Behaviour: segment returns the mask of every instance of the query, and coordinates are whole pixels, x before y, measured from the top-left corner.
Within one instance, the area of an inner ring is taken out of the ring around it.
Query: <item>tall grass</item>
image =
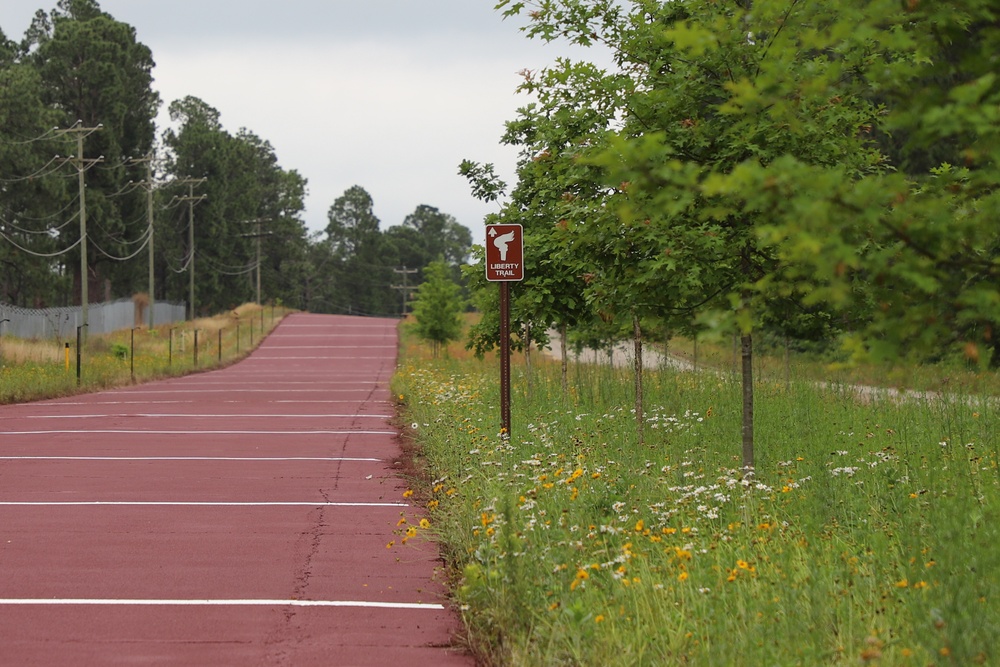
[[[146,329],[125,330],[102,336],[90,336],[80,351],[79,380],[78,375],[76,340],[22,340],[6,336],[0,339],[0,403],[12,403],[44,399],[184,374],[230,364],[245,356],[289,311],[250,304],[226,314],[179,324]]]
[[[945,665],[1000,664],[1000,548],[1000,445],[995,400],[859,400],[852,391],[821,388],[808,381],[768,379],[757,386],[757,475],[752,481],[740,477],[740,392],[728,375],[658,372],[648,376],[646,445],[637,445],[628,378],[612,368],[581,367],[571,370],[569,392],[563,395],[556,365],[535,364],[531,383],[516,367],[512,438],[498,435],[497,365],[468,359],[428,360],[410,349],[393,385],[406,409],[410,435],[419,441],[429,481],[418,488],[455,575],[454,595],[466,621],[470,644],[486,664],[541,665]]]

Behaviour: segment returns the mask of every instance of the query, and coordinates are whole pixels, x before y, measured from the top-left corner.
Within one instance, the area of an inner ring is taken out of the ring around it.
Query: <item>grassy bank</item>
[[[0,404],[22,402],[69,395],[189,373],[227,365],[243,357],[272,330],[288,311],[281,308],[262,307],[251,304],[222,315],[150,329],[142,328],[89,337],[80,351],[79,380],[78,376],[76,340],[24,340],[5,336],[0,339]]]
[[[766,380],[756,388],[758,475],[752,483],[740,478],[740,397],[738,384],[725,375],[657,372],[647,378],[648,423],[645,447],[636,444],[629,376],[607,368],[574,367],[564,396],[556,365],[536,363],[530,383],[523,367],[516,367],[512,438],[499,436],[496,361],[431,360],[409,348],[395,382],[428,477],[416,491],[431,512],[431,529],[439,536],[455,574],[454,593],[470,632],[470,642],[485,663],[524,665],[932,665],[998,664],[1000,635],[1000,483],[997,405],[988,401],[858,402],[851,394],[818,388],[810,382]]]

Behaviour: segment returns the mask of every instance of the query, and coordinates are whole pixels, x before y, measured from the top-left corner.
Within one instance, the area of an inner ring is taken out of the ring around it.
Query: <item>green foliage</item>
[[[193,203],[195,239],[196,303],[201,311],[210,312],[232,308],[237,303],[256,300],[255,285],[247,278],[256,270],[259,246],[261,281],[269,290],[261,299],[284,297],[290,304],[301,304],[300,285],[307,271],[307,247],[304,224],[299,217],[304,209],[306,180],[295,171],[282,169],[271,144],[245,129],[233,136],[222,127],[219,111],[198,98],[188,97],[170,104],[171,119],[180,127],[166,131],[164,142],[169,151],[163,169],[176,180],[160,192],[168,212],[160,216],[161,242],[159,246],[165,261],[174,271],[163,273],[169,293],[173,299],[186,300],[188,274],[175,272],[186,266],[189,255],[189,222],[192,212],[184,198],[204,196],[204,200]],[[220,238],[231,239],[229,243],[217,243]]]
[[[61,120],[59,112],[46,106],[42,98],[42,81],[36,67],[14,60],[16,52],[12,43],[6,43],[6,47],[0,46],[0,196],[0,299],[7,303],[24,307],[57,303],[68,288],[69,281],[53,270],[50,259],[44,257],[63,249],[62,243],[44,231],[54,223],[60,224],[70,215],[58,209],[69,200],[66,179],[46,177],[56,167],[51,164],[53,147],[52,142],[30,140],[47,134]]]
[[[334,202],[329,212],[325,237],[314,247],[312,255],[319,279],[308,295],[309,308],[316,311],[391,316],[401,315],[408,310],[407,301],[411,291],[424,280],[423,267],[437,260],[445,261],[453,278],[460,279],[460,265],[467,259],[471,243],[471,232],[450,215],[432,206],[421,204],[399,224],[382,231],[370,194],[362,186],[352,186]]]
[[[460,294],[460,287],[451,279],[449,266],[444,260],[430,263],[424,270],[425,281],[418,288],[413,307],[413,314],[416,321],[415,333],[422,339],[433,344],[435,358],[441,346],[459,338],[462,332],[461,312],[465,309]]]
[[[241,302],[257,299],[258,278],[263,301],[279,299],[292,306],[323,312],[348,312],[396,316],[404,309],[393,285],[397,269],[413,270],[443,256],[456,267],[467,258],[472,234],[451,216],[425,204],[386,233],[359,224],[355,240],[334,221],[325,238],[309,237],[302,219],[307,182],[298,171],[282,167],[270,142],[244,128],[234,133],[224,127],[218,109],[191,95],[172,102],[169,109],[173,125],[160,136],[161,155],[152,155],[156,142],[154,119],[161,101],[152,87],[153,53],[136,39],[135,29],[104,12],[96,0],[61,0],[51,12],[39,11],[19,44],[0,36],[0,301],[28,307],[72,304],[80,299],[80,227],[73,218],[80,205],[72,164],[56,155],[78,156],[77,134],[52,129],[89,128],[84,140],[88,265],[85,273],[91,297],[98,298],[108,289],[114,299],[149,290],[145,246],[148,237],[147,192],[154,187],[153,218],[155,299],[188,300],[189,268],[195,271],[195,304],[201,313],[227,309]],[[194,258],[189,239],[193,197]],[[403,296],[421,279],[419,275],[404,284]],[[148,182],[146,158],[153,159],[152,183]]]
[[[495,364],[409,361],[394,380],[394,391],[403,394],[428,466],[427,507],[455,578],[455,597],[484,664],[549,665],[722,665],[991,664],[998,659],[997,577],[1000,555],[995,548],[1000,482],[995,404],[982,398],[898,401],[802,383],[766,383],[760,389],[760,433],[772,445],[761,453],[755,482],[743,480],[729,444],[742,416],[739,384],[721,375],[661,373],[650,375],[647,446],[633,445],[628,385],[610,369],[578,365],[568,399],[551,367],[538,369],[532,397],[515,367],[514,438],[497,435]]]
[[[88,275],[95,287],[109,280],[115,292],[132,292],[131,286],[146,273],[141,263],[124,261],[140,246],[147,229],[145,192],[131,184],[145,179],[144,166],[128,162],[130,158],[149,155],[155,141],[154,119],[161,101],[152,87],[153,58],[150,49],[137,40],[135,29],[102,11],[95,0],[66,0],[50,13],[47,22],[37,18],[23,45],[22,61],[36,68],[41,79],[41,96],[47,106],[61,113],[57,126],[68,127],[79,122],[84,128],[101,128],[84,139],[84,156],[101,160],[101,168],[89,170],[87,182],[88,234],[92,251],[88,253]],[[66,248],[79,239],[79,230],[73,225],[59,226],[59,248]],[[69,135],[59,142],[58,154],[77,155],[76,137]],[[66,255],[80,281],[79,250]],[[63,202],[56,210],[64,208],[70,202]]]

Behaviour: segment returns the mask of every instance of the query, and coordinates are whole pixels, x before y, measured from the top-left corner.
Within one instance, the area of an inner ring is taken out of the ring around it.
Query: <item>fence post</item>
[[[86,324],[78,325],[76,330],[77,334],[76,353],[76,378],[78,388],[81,384],[81,364],[82,356],[81,343],[82,337],[81,332],[83,328],[87,326]]]
[[[196,328],[194,331],[194,338],[193,361],[194,367],[197,368],[198,366],[198,331]]]

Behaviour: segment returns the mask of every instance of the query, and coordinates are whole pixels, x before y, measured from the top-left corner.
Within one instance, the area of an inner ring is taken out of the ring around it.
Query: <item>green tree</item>
[[[763,168],[750,166],[731,176],[728,187],[756,193],[751,204],[766,212],[773,222],[760,230],[763,238],[781,241],[786,256],[804,265],[801,279],[815,285],[811,296],[846,305],[857,303],[859,294],[875,304],[848,342],[857,356],[934,360],[949,355],[1000,368],[1000,233],[995,221],[1000,181],[1000,136],[997,121],[1000,86],[995,71],[982,56],[1000,46],[995,4],[976,0],[937,3],[871,3],[830,21],[814,38],[818,47],[836,51],[864,46],[879,64],[866,71],[866,84],[886,106],[876,130],[902,168],[889,173],[869,174],[855,183],[834,166],[804,164],[791,158]],[[774,95],[794,95],[799,86],[787,81],[771,90],[758,92],[758,104],[769,104]]]
[[[413,283],[418,284],[423,281],[422,268],[432,262],[443,259],[450,267],[454,278],[459,281],[461,275],[460,268],[468,259],[472,243],[471,231],[452,216],[432,206],[421,204],[411,214],[407,215],[402,224],[389,227],[384,234],[401,267],[419,270]]]
[[[35,67],[18,60],[17,46],[0,33],[0,300],[11,304],[29,307],[63,305],[68,297],[70,284],[63,269],[72,244],[54,237],[55,231],[74,222],[74,210],[58,161],[54,157],[61,147],[51,129],[61,121],[60,113],[46,106],[42,98],[42,81]]]
[[[325,243],[331,255],[331,268],[323,278],[327,283],[327,312],[340,312],[365,315],[389,315],[398,311],[397,296],[391,288],[394,276],[393,269],[397,264],[396,256],[379,227],[380,222],[373,209],[374,204],[370,195],[362,186],[351,186],[329,208]]]
[[[85,127],[102,128],[85,138],[84,156],[103,160],[87,173],[88,259],[92,298],[102,298],[106,280],[112,293],[129,294],[144,271],[141,263],[126,261],[143,242],[148,226],[145,214],[145,198],[142,190],[128,185],[144,179],[144,169],[128,159],[149,155],[155,140],[154,120],[159,104],[159,97],[152,87],[152,52],[137,40],[134,28],[103,12],[96,0],[61,0],[48,17],[39,11],[21,46],[23,60],[35,66],[42,80],[44,104],[63,113],[59,122],[64,128],[79,122]],[[64,246],[78,237],[78,231],[68,229],[59,236]],[[75,142],[59,151],[76,155]]]
[[[186,299],[190,266],[189,205],[183,198],[205,195],[194,207],[196,302],[200,313],[229,309],[242,302],[256,300],[256,272],[261,269],[262,299],[279,298],[288,304],[299,303],[302,293],[295,281],[302,280],[306,265],[306,228],[299,217],[304,207],[305,180],[296,172],[282,170],[271,144],[245,129],[232,136],[222,125],[219,112],[203,101],[189,96],[170,105],[171,119],[180,126],[165,133],[164,143],[168,150],[164,170],[173,180],[162,191],[166,213],[161,216],[165,273],[171,298]],[[261,263],[258,268],[258,245]]]
[[[451,341],[458,340],[461,335],[462,326],[461,313],[464,308],[461,297],[461,287],[451,279],[449,264],[443,260],[430,263],[424,270],[425,281],[417,289],[413,312],[416,322],[415,331],[420,338],[432,344],[434,357],[437,358],[441,347]]]
[[[878,110],[868,99],[856,70],[865,66],[863,49],[819,52],[810,44],[816,27],[839,19],[840,8],[812,3],[746,2],[722,4],[707,0],[678,3],[556,0],[542,3],[498,3],[512,15],[533,4],[529,34],[546,39],[565,38],[583,45],[601,41],[614,50],[618,73],[586,76],[585,70],[566,63],[541,82],[567,100],[607,98],[621,128],[591,150],[573,151],[605,169],[604,187],[616,189],[597,198],[616,214],[577,217],[575,248],[596,266],[589,288],[591,296],[629,311],[634,324],[653,314],[682,313],[691,321],[697,316],[737,329],[742,339],[744,399],[743,462],[748,471],[754,467],[753,424],[752,334],[775,289],[794,289],[777,246],[757,234],[767,217],[748,203],[745,191],[718,186],[745,164],[768,165],[790,154],[806,164],[837,165],[849,180],[878,167],[882,159],[863,130],[876,120]],[[749,91],[766,91],[789,79],[798,82],[797,95],[770,96],[770,105],[758,104]],[[650,295],[665,295],[670,302],[650,303]],[[808,86],[817,80],[826,83],[818,92]]]

